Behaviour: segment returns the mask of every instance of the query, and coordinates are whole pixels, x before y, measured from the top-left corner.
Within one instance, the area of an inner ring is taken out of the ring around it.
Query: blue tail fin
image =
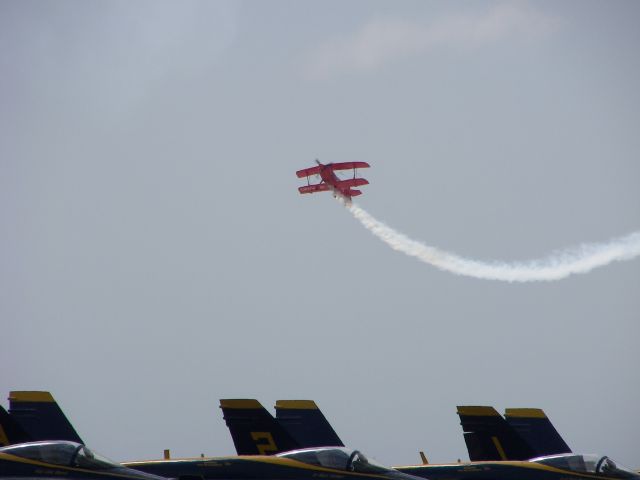
[[[564,440],[547,417],[543,410],[534,408],[510,408],[505,410],[505,417],[507,422],[530,446],[534,451],[534,456],[542,456],[566,453],[571,453],[571,450]]]
[[[220,405],[224,418],[229,429],[238,455],[270,455],[299,448],[298,444],[261,404],[256,399],[220,399]]]
[[[493,407],[481,406],[458,406],[458,411],[469,455],[471,461],[524,460],[534,457],[536,453],[528,445]]]
[[[80,443],[84,443],[75,430],[49,392],[39,391],[12,391],[9,397],[10,404],[9,415],[17,422],[33,441],[48,440],[66,440]]]
[[[302,448],[329,446],[345,446],[314,401],[310,400],[278,400],[275,405],[276,411],[276,417],[279,422]]]
[[[32,439],[16,421],[10,415],[4,408],[0,406],[0,446],[4,446],[31,441]]]

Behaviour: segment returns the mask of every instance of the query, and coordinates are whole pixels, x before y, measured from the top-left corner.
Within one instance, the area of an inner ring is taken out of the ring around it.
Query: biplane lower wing
[[[335,186],[339,189],[343,189],[352,187],[356,187],[369,184],[369,183],[366,179],[362,178],[354,178],[352,179],[337,181]]]
[[[331,190],[330,189],[329,185],[322,183],[323,184],[308,185],[300,187],[298,189],[301,194],[313,193],[318,192]]]

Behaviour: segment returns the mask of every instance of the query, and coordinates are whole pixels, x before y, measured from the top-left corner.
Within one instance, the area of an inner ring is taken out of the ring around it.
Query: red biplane
[[[351,188],[369,184],[366,179],[357,177],[357,169],[370,167],[368,163],[364,162],[348,162],[323,164],[316,160],[318,166],[296,171],[297,178],[307,177],[307,186],[303,186],[298,189],[301,194],[312,193],[331,190],[335,197],[339,195],[350,201],[352,197],[357,196],[363,193],[359,190]],[[337,170],[350,170],[353,169],[353,178],[343,180],[338,177],[335,172]],[[308,178],[313,175],[320,175],[321,181],[317,184],[310,184]]]

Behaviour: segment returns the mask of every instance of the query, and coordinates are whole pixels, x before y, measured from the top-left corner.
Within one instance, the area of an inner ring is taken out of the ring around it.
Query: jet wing
[[[301,194],[312,193],[330,190],[330,186],[325,183],[321,183],[321,184],[310,185],[306,185],[298,188],[298,189]]]
[[[371,166],[365,162],[343,162],[341,163],[333,163],[326,166],[330,167],[333,170],[345,170],[363,168],[368,168]]]
[[[296,172],[297,177],[299,178],[308,177],[308,176],[320,174],[321,168],[320,166],[315,166],[317,167],[313,167],[300,170]]]

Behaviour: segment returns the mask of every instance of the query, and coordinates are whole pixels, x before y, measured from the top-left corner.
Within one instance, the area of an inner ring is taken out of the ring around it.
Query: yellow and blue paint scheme
[[[11,391],[9,397],[10,406],[9,414],[22,428],[32,440],[65,440],[80,443],[84,443],[49,391]]]
[[[536,408],[507,408],[505,411],[505,420],[517,433],[535,452],[535,457],[559,454],[564,453],[572,453],[571,449],[553,425],[543,410]]]
[[[328,446],[339,446],[343,448],[344,444],[326,418],[313,400],[277,400],[275,407],[276,411],[276,419],[298,443],[298,448],[304,448]]]
[[[223,412],[223,416],[231,434],[238,455],[272,455],[292,450],[316,447],[345,447],[342,442],[313,400],[278,400],[275,405],[276,413],[276,419],[255,399],[220,399],[220,407]]]
[[[458,406],[457,411],[463,431],[464,438],[471,461],[518,460],[525,460],[538,456],[535,451],[499,413],[492,406]]]
[[[414,477],[380,465],[356,450],[336,447],[326,447],[295,450],[272,456],[254,455],[241,456],[129,462],[122,463],[125,466],[161,476],[175,478],[211,480],[221,479],[228,480],[247,480],[251,479],[272,480],[310,480],[314,479],[337,480],[418,480]]]
[[[66,478],[76,480],[167,480],[157,476],[128,468],[102,457],[80,443],[66,441],[42,441],[22,443],[0,448],[0,479],[5,480],[42,480]]]
[[[32,439],[24,430],[15,419],[11,417],[9,413],[0,405],[0,447],[17,443],[21,443],[31,441]]]
[[[285,428],[255,399],[220,399],[220,407],[223,412],[223,417],[229,429],[238,455],[271,455],[299,448],[298,444]]]
[[[394,468],[401,472],[431,480],[640,480],[640,474],[616,463],[607,457],[598,455],[560,454],[534,458],[526,461],[492,461],[439,465],[435,464],[412,466],[399,466]]]

